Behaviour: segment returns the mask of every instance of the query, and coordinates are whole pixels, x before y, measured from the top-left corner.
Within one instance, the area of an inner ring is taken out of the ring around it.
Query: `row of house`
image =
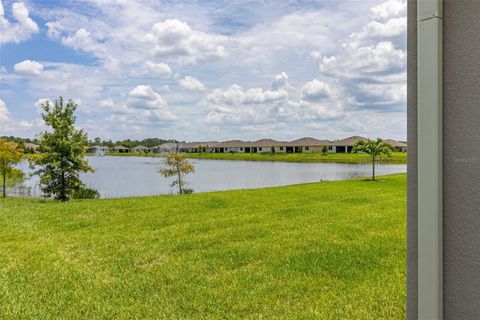
[[[133,148],[129,148],[122,146],[116,146],[110,150],[106,147],[98,146],[93,146],[86,149],[87,153],[103,154],[112,151],[118,153],[165,153],[175,151],[189,153],[203,152],[210,153],[311,153],[315,152],[340,153],[351,153],[355,144],[361,140],[368,140],[368,138],[357,136],[353,136],[344,139],[331,141],[327,140],[321,140],[310,137],[303,138],[291,141],[279,141],[271,139],[263,139],[255,141],[251,141],[233,140],[221,142],[215,141],[180,143],[167,143],[151,148],[141,145]],[[388,143],[397,151],[402,152],[407,152],[407,143],[391,139],[388,139],[384,141]]]
[[[221,142],[214,141],[202,142],[181,143],[177,144],[169,143],[163,144],[152,149],[152,152],[161,153],[168,152],[174,150],[181,152],[192,153],[196,152],[219,153],[302,153],[323,152],[324,150],[329,153],[351,153],[355,144],[361,140],[368,140],[368,138],[357,136],[353,136],[344,139],[332,141],[326,140],[321,140],[309,137],[302,138],[292,141],[279,141],[271,139],[263,139],[255,141],[249,141],[233,140]],[[384,141],[388,143],[397,151],[402,152],[407,152],[407,143],[391,139],[388,139]]]

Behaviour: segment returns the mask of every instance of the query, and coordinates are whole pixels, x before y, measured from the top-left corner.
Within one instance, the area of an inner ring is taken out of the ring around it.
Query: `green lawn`
[[[264,189],[207,193],[182,196],[169,196],[107,200],[90,200],[55,203],[46,200],[18,199],[0,200],[0,319],[222,319],[405,319],[406,290],[406,175],[392,175],[379,182],[357,180],[319,183]]]
[[[273,154],[269,153],[265,154],[253,153],[186,153],[187,158],[200,159],[225,160],[238,160],[261,161],[272,161],[295,162],[329,162],[352,163],[361,163],[370,162],[370,158],[367,154],[359,153],[345,153],[343,154],[339,153],[325,154],[317,153]],[[393,152],[391,159],[384,159],[383,162],[403,164],[407,162],[407,153],[403,152]],[[155,154],[133,153],[109,153],[108,156],[138,156],[157,157],[161,155]]]

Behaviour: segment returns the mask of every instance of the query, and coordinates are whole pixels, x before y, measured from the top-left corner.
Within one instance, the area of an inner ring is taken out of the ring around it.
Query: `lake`
[[[192,159],[191,161],[195,166],[195,173],[187,176],[188,188],[192,188],[195,193],[202,192],[282,186],[286,185],[325,181],[342,180],[360,177],[367,177],[371,175],[371,164],[321,163],[309,163],[213,160]],[[96,170],[94,173],[82,174],[81,179],[86,185],[99,191],[102,198],[109,198],[139,196],[147,196],[176,193],[176,189],[170,187],[171,179],[166,179],[157,172],[162,167],[163,159],[150,157],[132,157],[94,156],[88,158],[90,165]],[[377,175],[381,175],[397,173],[405,173],[407,169],[405,164],[377,164],[376,169]],[[31,196],[40,196],[37,177],[32,177],[24,183],[31,188]],[[28,165],[24,163],[20,166],[28,172]]]

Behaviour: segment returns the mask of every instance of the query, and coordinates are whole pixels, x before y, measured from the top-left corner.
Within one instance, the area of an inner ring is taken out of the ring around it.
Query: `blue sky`
[[[44,129],[40,116],[40,103],[62,96],[78,102],[78,125],[86,130],[90,138],[98,137],[114,139],[156,137],[181,139],[186,141],[241,139],[251,140],[263,138],[290,139],[309,136],[325,139],[340,138],[356,134],[372,137],[406,139],[406,0],[370,1],[184,1],[106,0],[64,1],[33,0],[20,2],[3,0],[0,7],[0,134],[32,137]]]

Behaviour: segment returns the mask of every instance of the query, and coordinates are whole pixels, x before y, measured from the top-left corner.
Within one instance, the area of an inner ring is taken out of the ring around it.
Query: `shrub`
[[[72,196],[73,199],[98,199],[100,196],[99,192],[96,190],[92,188],[89,188],[84,186],[80,186],[79,188],[74,190]]]

